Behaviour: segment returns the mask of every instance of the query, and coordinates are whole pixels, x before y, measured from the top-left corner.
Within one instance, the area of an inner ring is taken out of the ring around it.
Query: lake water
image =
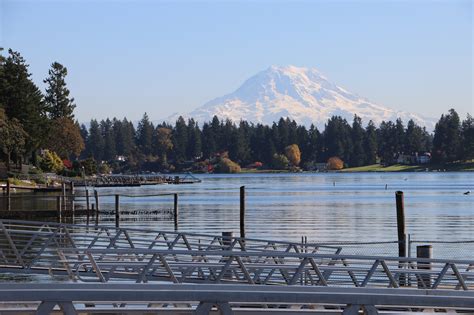
[[[462,193],[474,189],[474,174],[467,172],[453,173],[312,173],[294,174],[274,174],[198,175],[203,183],[188,185],[166,185],[125,188],[104,188],[99,190],[99,194],[118,193],[140,194],[179,193],[179,231],[213,234],[220,234],[224,231],[232,231],[239,236],[239,186],[246,186],[246,236],[254,238],[277,239],[300,241],[302,236],[306,236],[310,242],[364,242],[397,241],[395,191],[400,190],[404,192],[407,230],[413,240],[422,241],[474,241],[474,190],[469,196]],[[172,216],[151,215],[147,216],[122,216],[121,226],[148,227],[165,230],[174,230]],[[122,198],[123,207],[133,209],[171,209],[173,205],[173,196],[138,198]],[[461,245],[450,245],[442,250],[456,250],[469,251],[474,250],[474,242]],[[113,209],[113,197],[105,197],[100,200],[103,207]]]
[[[246,237],[256,238],[300,241],[302,236],[306,236],[309,242],[388,242],[397,240],[395,191],[402,190],[405,196],[406,226],[412,240],[419,241],[412,246],[434,241],[474,241],[474,174],[467,172],[445,173],[428,173],[309,173],[287,174],[238,174],[234,175],[202,174],[198,175],[202,183],[186,185],[164,185],[123,188],[99,188],[99,194],[144,194],[179,193],[179,231],[212,234],[220,234],[225,231],[233,231],[235,236],[239,236],[239,186],[246,186]],[[174,230],[172,215],[151,215],[122,215],[121,226],[146,227],[163,230]],[[121,198],[121,209],[147,209],[152,210],[173,209],[173,196]],[[447,244],[437,245],[436,256],[465,258],[474,255],[474,242],[459,244]],[[368,254],[382,253],[396,255],[396,244],[381,244],[364,247],[359,253]],[[100,209],[114,209],[114,198],[110,197],[100,197]],[[114,216],[101,216],[101,223],[113,223]],[[85,218],[76,218],[75,223],[83,223]],[[470,195],[462,194],[469,190],[473,191]],[[83,193],[83,188],[78,188],[78,193]]]

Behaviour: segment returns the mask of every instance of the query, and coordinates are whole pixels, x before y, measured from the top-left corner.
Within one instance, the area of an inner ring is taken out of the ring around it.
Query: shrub
[[[241,172],[241,167],[236,163],[227,158],[222,158],[219,163],[217,168],[218,172],[225,173],[237,173]]]
[[[40,167],[42,171],[48,172],[52,172],[57,173],[61,172],[64,168],[63,162],[59,156],[53,151],[48,150],[44,150],[39,162]]]
[[[290,161],[293,166],[298,166],[301,160],[301,152],[297,144],[293,144],[288,146],[285,148],[285,155],[289,161]]]
[[[344,165],[344,162],[338,157],[332,157],[328,159],[327,166],[328,170],[339,170],[343,169]]]
[[[284,155],[280,154],[275,154],[273,155],[272,164],[273,168],[276,169],[280,170],[285,169],[288,167],[289,162],[288,158]]]

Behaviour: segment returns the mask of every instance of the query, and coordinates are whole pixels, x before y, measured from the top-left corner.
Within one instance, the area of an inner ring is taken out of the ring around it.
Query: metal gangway
[[[115,227],[99,225],[82,225],[12,220],[0,220],[0,273],[27,275],[49,275],[62,281],[68,280],[68,292],[75,292],[87,284],[91,290],[98,290],[98,295],[89,301],[106,302],[121,302],[116,298],[107,300],[121,284],[151,297],[146,288],[167,291],[171,293],[156,293],[158,297],[142,300],[136,295],[124,295],[123,302],[135,303],[149,301],[139,307],[148,307],[159,300],[161,306],[187,301],[185,309],[200,314],[208,314],[215,305],[224,314],[232,314],[234,308],[245,314],[245,307],[259,305],[259,311],[269,311],[281,304],[298,304],[298,311],[304,312],[311,303],[326,306],[334,304],[346,314],[355,314],[362,308],[367,314],[376,314],[379,307],[404,306],[404,310],[422,309],[428,307],[450,307],[455,309],[474,308],[474,260],[432,259],[353,255],[345,254],[343,246],[330,246],[313,243],[300,243],[198,234]],[[46,309],[50,311],[57,304],[66,313],[75,313],[70,306],[90,298],[87,294],[70,295],[66,301],[56,300],[43,289],[36,310]],[[20,300],[32,302],[31,298],[25,298],[28,288],[20,286],[16,294],[0,300],[8,303]],[[204,287],[206,294],[192,298],[192,291]],[[211,299],[210,291],[221,292],[220,299]],[[118,307],[123,304],[111,303],[110,307]],[[8,285],[4,285],[3,290],[8,291]],[[241,292],[253,292],[254,296]],[[391,300],[381,296],[393,296]],[[185,290],[189,290],[187,300]]]
[[[351,255],[344,254],[342,247],[321,245],[314,243],[299,243],[186,233],[158,231],[144,229],[118,228],[110,226],[92,226],[30,221],[0,220],[0,271],[16,273],[67,275],[74,281],[92,281],[103,282],[124,280],[137,282],[166,281],[177,283],[230,283],[325,286],[384,287],[418,287],[428,289],[444,289],[467,290],[474,288],[474,261]]]

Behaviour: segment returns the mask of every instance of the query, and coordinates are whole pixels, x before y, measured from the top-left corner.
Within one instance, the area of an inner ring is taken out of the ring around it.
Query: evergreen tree
[[[81,124],[80,129],[80,134],[82,139],[83,139],[85,146],[84,150],[81,153],[80,158],[83,159],[88,158],[86,157],[90,156],[90,152],[88,150],[88,146],[87,146],[89,135],[89,133],[86,126],[83,124]]]
[[[366,157],[365,164],[366,165],[371,165],[376,163],[377,151],[377,131],[375,125],[372,120],[370,120],[366,128],[364,143],[364,149]]]
[[[104,152],[103,159],[107,161],[112,161],[115,157],[117,155],[116,148],[116,143],[114,131],[112,122],[107,117],[106,121],[102,120],[100,124],[101,131],[104,141]]]
[[[240,121],[239,128],[235,130],[233,138],[232,145],[235,149],[235,158],[232,159],[235,160],[240,164],[249,164],[251,159],[250,146],[250,127],[248,123],[244,121]]]
[[[308,148],[306,149],[308,152],[306,155],[304,149],[303,150],[303,156],[307,155],[307,160],[310,161],[317,162],[321,154],[322,145],[321,140],[321,135],[318,129],[317,129],[312,123],[308,132]]]
[[[459,159],[461,150],[461,129],[459,116],[455,110],[451,109],[447,115],[442,115],[435,127],[435,132],[433,142],[433,159],[437,162],[451,162]]]
[[[101,131],[99,124],[94,118],[90,123],[89,132],[89,136],[86,143],[87,150],[92,156],[96,161],[102,161],[104,154],[104,143]]]
[[[3,107],[6,115],[10,119],[17,119],[26,133],[24,152],[28,154],[33,153],[47,140],[47,123],[45,107],[43,101],[43,95],[36,85],[32,82],[30,73],[28,73],[28,66],[23,58],[19,53],[9,49],[7,58],[0,58],[0,106]]]
[[[164,127],[158,127],[156,132],[157,138],[157,143],[158,155],[160,156],[160,160],[161,164],[163,167],[167,167],[167,155],[169,151],[173,149],[172,136],[172,130],[168,128]]]
[[[395,128],[395,137],[394,141],[395,145],[394,151],[397,153],[406,153],[404,152],[403,152],[406,141],[405,138],[405,128],[401,118],[396,119]]]
[[[184,118],[180,116],[176,122],[175,127],[173,131],[173,144],[176,162],[182,162],[187,160],[187,151],[188,137],[187,126]]]
[[[121,127],[120,132],[121,149],[123,150],[121,154],[129,158],[135,153],[136,149],[136,145],[135,141],[136,137],[136,132],[132,122],[130,122],[126,119],[124,118],[121,123]]]
[[[154,145],[153,146],[155,128],[149,119],[147,113],[145,113],[142,118],[138,124],[136,138],[137,136],[137,145],[142,154],[149,155],[153,153],[153,149]]]
[[[49,117],[54,120],[55,119],[65,117],[71,119],[75,118],[73,113],[76,106],[74,103],[74,98],[69,98],[70,92],[66,85],[65,78],[67,74],[67,68],[57,62],[53,62],[49,71],[49,77],[44,80],[47,85],[46,90],[45,101]]]
[[[12,160],[12,156],[17,160],[20,155],[24,152],[27,135],[19,121],[16,119],[8,119],[4,112],[4,110],[0,107],[0,156],[3,155],[5,159],[7,170],[10,170],[10,161]]]
[[[290,135],[289,126],[289,119],[280,118],[280,119],[277,126],[278,126],[278,136],[275,136],[274,140],[276,145],[279,152],[283,152],[286,147],[290,144],[289,133]]]
[[[301,125],[297,125],[296,132],[296,139],[295,143],[297,144],[301,151],[301,160],[303,163],[309,161],[310,159],[311,153],[308,130],[307,131],[305,126]]]
[[[225,123],[220,127],[220,136],[219,151],[228,151],[230,156],[231,160],[235,160],[236,158],[236,149],[237,149],[233,144],[234,141],[235,143],[236,135],[236,129],[235,125],[231,120],[227,119],[226,119]]]
[[[351,156],[352,148],[351,132],[351,128],[347,121],[339,116],[334,116],[329,119],[323,134],[324,139],[325,151],[326,159],[333,156],[338,157],[345,161],[349,161]]]
[[[395,124],[391,121],[387,122],[383,121],[380,125],[378,132],[377,140],[378,140],[377,146],[379,154],[378,154],[381,158],[382,162],[385,164],[394,164],[396,155],[398,152],[398,147],[397,132]]]
[[[466,118],[462,123],[462,153],[463,159],[467,160],[474,159],[474,121],[473,117],[469,114],[468,113]]]
[[[217,148],[216,139],[214,131],[211,124],[210,126],[207,122],[203,124],[202,135],[202,149],[204,158],[209,158],[216,152]]]
[[[187,125],[188,133],[187,137],[188,139],[187,147],[187,151],[186,155],[191,159],[194,159],[201,156],[202,152],[201,133],[201,132],[197,123],[192,118],[188,120],[188,127]]]
[[[423,146],[424,138],[424,133],[423,129],[419,126],[412,120],[410,120],[407,125],[405,141],[404,150],[405,153],[408,154],[422,153],[424,150],[424,144]]]
[[[364,148],[364,141],[366,136],[364,128],[362,126],[362,122],[361,118],[354,114],[354,118],[352,126],[352,150],[349,162],[352,167],[363,166],[367,159],[367,153]]]

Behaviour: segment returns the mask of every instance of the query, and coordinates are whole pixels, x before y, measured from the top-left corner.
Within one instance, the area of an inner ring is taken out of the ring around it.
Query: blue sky
[[[160,120],[175,112],[188,112],[209,100],[233,91],[250,76],[272,65],[293,65],[317,68],[335,83],[385,106],[436,117],[453,107],[464,117],[467,112],[473,113],[473,60],[472,1],[187,1],[20,1],[0,0],[0,46],[20,51],[27,60],[36,83],[44,90],[43,81],[52,62],[57,61],[65,65],[69,72],[67,83],[77,103],[76,117],[82,122],[92,118],[125,117],[136,120],[146,111],[153,120]]]

